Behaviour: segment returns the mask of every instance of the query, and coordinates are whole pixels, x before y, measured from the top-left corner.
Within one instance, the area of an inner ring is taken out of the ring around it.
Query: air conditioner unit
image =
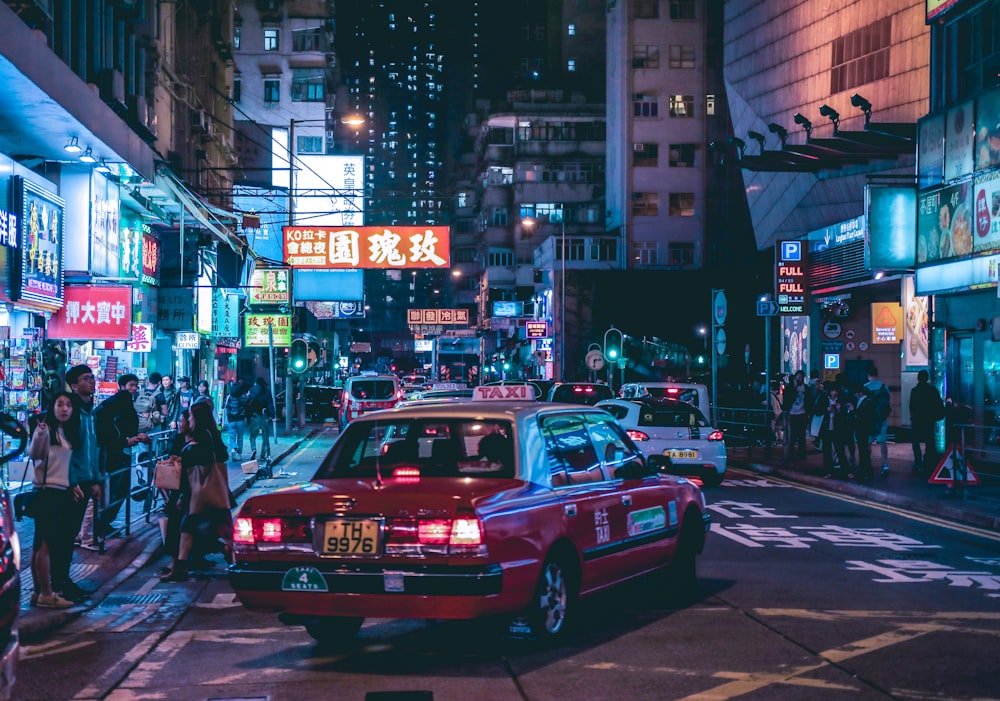
[[[646,144],[640,143],[637,143],[633,144],[633,151],[636,152],[643,152],[645,149]]]
[[[192,131],[199,132],[205,134],[209,133],[210,127],[210,120],[205,110],[199,109],[194,109],[190,111],[191,119],[191,123]]]

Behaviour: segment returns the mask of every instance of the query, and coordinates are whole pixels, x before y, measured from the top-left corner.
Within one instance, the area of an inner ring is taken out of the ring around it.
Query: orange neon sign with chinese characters
[[[330,269],[357,268],[367,269],[450,268],[450,239],[448,227],[432,226],[355,227],[317,226],[284,226],[283,230],[284,256],[285,263],[294,268]]]

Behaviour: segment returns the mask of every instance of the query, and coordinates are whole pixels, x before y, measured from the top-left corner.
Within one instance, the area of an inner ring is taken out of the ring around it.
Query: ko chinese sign
[[[289,291],[289,270],[284,268],[267,269],[263,268],[256,268],[251,276],[248,294],[248,302],[249,306],[266,305],[275,305],[288,304],[290,300]]]
[[[776,274],[775,285],[779,314],[784,315],[802,316],[808,314],[807,295],[805,287],[807,275],[807,264],[805,246],[805,241],[778,241],[776,247]]]
[[[354,268],[388,269],[397,268],[446,268],[450,266],[449,228],[409,226],[395,227],[366,227],[346,228],[322,226],[284,226],[284,261],[294,268],[317,268],[321,269]]]
[[[65,288],[65,305],[53,314],[48,323],[48,335],[50,339],[128,341],[132,335],[131,314],[132,288],[127,286],[78,286],[70,285]]]
[[[407,309],[408,321],[408,325],[468,325],[469,321],[469,313],[468,309],[411,309]]]
[[[21,177],[16,176],[11,179],[13,184],[14,208],[18,215],[20,255],[13,254],[10,270],[10,299],[15,300],[24,300],[52,308],[60,307],[64,299],[63,279],[64,201]]]
[[[245,347],[267,347],[269,343],[268,327],[271,326],[273,337],[273,346],[278,347],[287,347],[291,345],[292,336],[291,329],[291,315],[285,314],[253,314],[247,313],[244,318],[245,326]]]

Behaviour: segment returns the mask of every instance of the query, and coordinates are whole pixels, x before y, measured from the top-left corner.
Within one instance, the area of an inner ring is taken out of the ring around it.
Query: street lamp
[[[706,326],[702,325],[697,328],[697,334],[702,337],[703,341],[703,346],[706,351],[708,347],[707,343],[708,335],[708,330]]]
[[[566,308],[565,300],[566,286],[566,239],[565,210],[562,206],[559,210],[561,260],[560,285],[559,326],[559,361],[557,365],[559,372],[558,381],[565,381],[565,342],[566,330],[565,326]],[[535,220],[531,218],[525,218],[521,222],[530,230],[535,224]]]

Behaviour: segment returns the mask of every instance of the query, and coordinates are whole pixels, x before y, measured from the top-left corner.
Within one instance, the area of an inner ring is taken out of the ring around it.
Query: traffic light
[[[294,339],[291,343],[289,354],[289,369],[295,373],[302,373],[309,367],[309,348],[307,342],[303,339]]]
[[[604,355],[608,362],[615,363],[622,357],[622,352],[623,336],[621,331],[612,327],[605,332],[604,339]]]
[[[316,366],[319,362],[322,356],[321,347],[319,341],[308,341],[307,364],[309,368]]]

